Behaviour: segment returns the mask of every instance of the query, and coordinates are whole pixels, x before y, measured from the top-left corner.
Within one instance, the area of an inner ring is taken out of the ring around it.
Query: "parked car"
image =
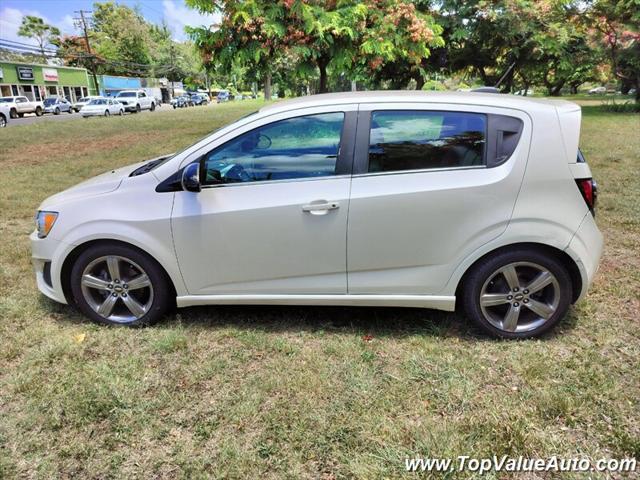
[[[217,95],[217,98],[216,96],[217,103],[220,103],[225,102],[230,100],[230,95],[229,91],[225,90],[221,90]]]
[[[628,90],[627,95],[628,95],[632,96],[636,94],[636,88],[632,88]]]
[[[590,95],[593,94],[605,94],[607,91],[606,87],[602,86],[601,86],[590,89],[588,92]]]
[[[578,148],[581,108],[573,103],[485,93],[404,92],[358,92],[305,97],[272,105],[220,129],[178,154],[113,170],[45,200],[38,209],[31,245],[38,287],[46,295],[61,303],[72,303],[91,319],[105,324],[138,325],[154,323],[175,302],[178,307],[211,304],[358,305],[422,307],[453,311],[458,305],[488,334],[509,338],[533,337],[549,331],[563,318],[570,305],[584,297],[598,267],[604,242],[594,220],[597,190],[589,168]]]
[[[0,128],[2,128],[6,127],[10,117],[11,117],[11,108],[8,106],[1,103],[0,104]]]
[[[143,90],[125,90],[118,92],[115,98],[122,104],[127,112],[132,112],[137,113],[143,110],[147,110],[154,111],[156,107],[156,101],[154,97],[150,96]]]
[[[92,116],[98,116],[123,115],[125,110],[123,105],[117,100],[109,98],[95,98],[83,107],[80,112],[83,117],[86,118]]]
[[[190,94],[191,101],[192,101],[194,105],[198,106],[203,105],[207,105],[209,101],[208,97],[206,95],[198,93],[194,93]]]
[[[31,101],[25,96],[10,96],[6,97],[0,97],[0,104],[9,107],[10,113],[10,118],[14,119],[19,117],[21,118],[28,113],[34,113],[38,116],[42,115],[44,111],[43,105],[41,101]]]
[[[194,106],[194,103],[190,95],[182,95],[172,99],[171,104],[175,110],[175,108],[183,108],[191,106]]]
[[[88,97],[83,97],[77,100],[72,106],[74,110],[74,111],[79,112],[83,106],[84,107],[87,104],[92,100],[95,99],[102,98],[104,97],[96,96],[86,96]]]
[[[74,113],[73,112],[72,104],[66,99],[61,97],[46,97],[43,102],[44,109],[44,113],[53,113],[54,115],[58,115],[62,112]]]

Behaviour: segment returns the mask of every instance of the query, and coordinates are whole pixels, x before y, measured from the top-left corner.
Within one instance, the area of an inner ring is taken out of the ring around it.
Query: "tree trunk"
[[[271,98],[271,74],[270,72],[265,74],[264,81],[264,92],[265,100],[270,100]]]
[[[422,90],[423,87],[425,83],[424,77],[422,75],[418,75],[415,77],[416,85],[416,90]]]
[[[318,67],[320,72],[319,93],[328,93],[327,78],[327,62],[323,59],[318,59]]]

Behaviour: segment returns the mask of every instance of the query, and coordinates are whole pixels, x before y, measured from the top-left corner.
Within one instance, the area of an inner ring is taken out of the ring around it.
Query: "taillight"
[[[591,213],[595,216],[595,212],[598,194],[596,181],[591,178],[585,179],[576,179],[577,185]]]

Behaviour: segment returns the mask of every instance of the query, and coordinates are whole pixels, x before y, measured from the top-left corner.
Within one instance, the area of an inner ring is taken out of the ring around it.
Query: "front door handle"
[[[339,208],[339,202],[329,202],[322,200],[318,201],[315,201],[308,204],[302,206],[302,211],[309,213],[313,215],[323,215],[327,214],[330,210],[334,210]]]

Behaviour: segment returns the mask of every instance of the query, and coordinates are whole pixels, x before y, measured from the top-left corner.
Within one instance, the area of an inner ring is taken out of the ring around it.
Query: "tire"
[[[155,103],[151,103],[150,110],[151,112],[155,111],[156,105],[155,107]]]
[[[60,113],[60,110],[57,106],[55,110],[54,109],[54,114],[57,115],[61,114]]]
[[[18,118],[18,114],[16,109],[14,108],[10,110],[10,118],[12,119],[16,119]]]
[[[38,116],[38,117],[43,115],[43,111],[41,107],[37,107],[35,111],[36,116]]]
[[[141,108],[139,104],[137,104],[135,108],[135,113],[139,113],[141,112]]]
[[[111,325],[122,325],[131,327],[149,325],[158,321],[171,306],[174,295],[166,275],[157,262],[144,253],[126,245],[111,243],[102,243],[87,248],[77,259],[73,265],[70,276],[71,290],[74,301],[79,310],[94,322]],[[148,286],[129,289],[125,282],[140,278],[143,273],[147,278],[141,282],[148,282]],[[93,279],[99,281],[99,288],[81,284],[85,273],[90,273]],[[120,278],[111,278],[107,258],[111,259],[111,264],[117,264]],[[125,302],[133,301],[139,306],[135,308],[137,314],[132,313]],[[110,312],[107,317],[96,310],[101,307]],[[141,305],[146,308],[138,309]]]
[[[109,110],[105,110],[104,116],[107,117],[111,116],[110,115],[110,114]]]
[[[4,114],[0,114],[0,128],[5,128],[7,124],[7,120]]]
[[[120,109],[118,114],[120,115],[118,116],[123,116],[124,114],[124,110],[122,109]]]
[[[74,111],[71,107],[68,111],[69,114],[73,114],[74,112]]]
[[[522,339],[540,336],[550,331],[564,318],[572,300],[572,280],[564,265],[555,257],[535,249],[523,247],[511,250],[503,251],[482,259],[466,275],[463,283],[462,302],[466,315],[478,325],[483,331],[491,336],[510,339]],[[546,283],[544,287],[537,287]]]
[[[18,113],[18,117],[20,118],[24,118],[24,115],[26,114],[22,113]]]

